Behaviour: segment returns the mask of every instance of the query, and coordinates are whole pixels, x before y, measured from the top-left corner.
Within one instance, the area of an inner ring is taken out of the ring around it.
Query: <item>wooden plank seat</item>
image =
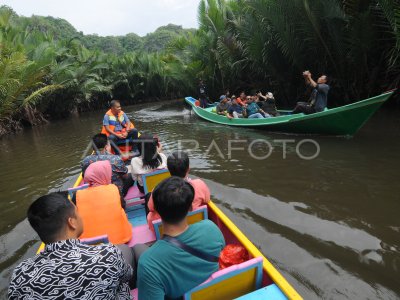
[[[209,300],[232,299],[239,297],[261,288],[262,284],[262,269],[263,257],[256,257],[240,264],[231,266],[222,270],[220,270],[211,275],[210,278],[200,285],[185,293],[184,298],[186,300],[192,300],[205,299]]]
[[[188,213],[187,217],[188,225],[198,222],[202,220],[208,219],[208,215],[207,206],[203,205],[192,211]],[[154,227],[154,231],[156,236],[157,241],[158,240],[162,237],[163,233],[163,227],[161,219],[156,220],[152,221]]]
[[[140,176],[142,177],[144,192],[145,195],[150,192],[152,192],[157,185],[162,181],[167,178],[171,176],[168,170],[169,169],[161,169],[145,174],[141,174]]]

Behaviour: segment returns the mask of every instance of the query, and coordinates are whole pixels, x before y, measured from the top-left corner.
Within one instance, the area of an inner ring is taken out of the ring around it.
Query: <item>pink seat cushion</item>
[[[132,299],[137,300],[138,298],[138,289],[136,288],[132,290],[131,289],[131,293]]]
[[[156,237],[153,231],[150,230],[147,224],[145,224],[132,228],[132,238],[129,242],[127,246],[132,247],[137,244],[142,244],[152,242],[156,240]]]
[[[136,186],[132,186],[128,191],[127,195],[125,196],[125,200],[128,200],[136,198],[140,198],[144,197],[144,194],[140,192],[137,186],[135,185]]]

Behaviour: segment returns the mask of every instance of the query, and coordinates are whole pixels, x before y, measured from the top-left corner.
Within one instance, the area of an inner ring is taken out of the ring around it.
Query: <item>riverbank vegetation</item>
[[[242,89],[253,91],[260,89],[274,92],[279,106],[288,108],[304,96],[304,83],[300,75],[303,70],[310,69],[315,76],[326,72],[331,78],[330,106],[340,105],[378,94],[398,86],[400,81],[400,5],[398,0],[345,0],[341,1],[301,0],[284,1],[266,0],[201,0],[199,6],[199,30],[185,29],[171,24],[160,28],[144,37],[140,37],[133,33],[116,37],[102,37],[95,35],[84,35],[65,20],[39,16],[25,17],[19,16],[11,9],[4,6],[0,8],[0,135],[17,130],[24,125],[33,125],[44,122],[49,119],[63,117],[76,110],[87,110],[104,107],[111,98],[122,99],[125,105],[145,100],[182,97],[186,95],[197,95],[196,88],[198,78],[203,78],[207,84],[211,98],[216,97],[229,87],[234,94]]]

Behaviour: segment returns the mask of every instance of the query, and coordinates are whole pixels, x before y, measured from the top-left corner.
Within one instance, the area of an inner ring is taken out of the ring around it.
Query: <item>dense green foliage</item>
[[[55,118],[67,115],[76,109],[88,109],[102,107],[113,97],[124,100],[125,104],[144,99],[180,97],[191,91],[191,84],[186,79],[194,76],[178,57],[163,51],[167,44],[181,34],[183,30],[180,26],[170,25],[161,28],[150,36],[151,42],[134,34],[118,37],[100,37],[92,35],[85,36],[77,32],[67,21],[48,17],[19,17],[9,8],[1,7],[0,15],[0,134],[17,129],[23,123],[35,124],[48,118]]]
[[[280,107],[289,107],[304,96],[304,83],[300,72],[306,69],[312,70],[314,80],[322,73],[330,75],[332,88],[329,97],[329,106],[339,105],[371,96],[398,86],[400,79],[400,0],[294,0],[288,1],[266,0],[201,0],[198,8],[199,30],[189,30],[170,24],[142,37],[132,33],[122,36],[101,37],[96,35],[84,35],[65,20],[48,17],[19,17],[9,8],[0,6],[0,132],[13,130],[21,122],[33,124],[45,118],[64,116],[76,109],[87,109],[103,107],[112,97],[122,99],[125,104],[146,99],[180,97],[187,94],[196,94],[196,84],[199,77],[205,79],[212,99],[229,87],[234,94],[243,89],[250,93],[260,89],[274,92]]]
[[[176,43],[176,48],[189,53],[192,62],[196,61],[200,64],[204,76],[213,90],[220,92],[225,88],[239,87],[234,92],[244,89],[248,90],[267,89],[276,93],[282,104],[291,106],[304,89],[304,82],[301,75],[302,71],[310,69],[315,79],[322,73],[327,73],[332,80],[332,89],[330,95],[330,105],[337,105],[374,95],[399,85],[400,79],[400,6],[399,0],[295,0],[287,1],[265,0],[240,0],[234,1],[212,0],[202,0],[199,7],[199,18],[200,28],[195,35]]]

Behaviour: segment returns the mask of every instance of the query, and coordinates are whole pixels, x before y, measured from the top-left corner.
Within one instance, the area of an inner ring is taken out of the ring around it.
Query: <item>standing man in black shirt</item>
[[[198,87],[199,91],[200,106],[203,108],[206,108],[209,102],[208,96],[207,94],[206,87],[202,79],[200,79]]]

